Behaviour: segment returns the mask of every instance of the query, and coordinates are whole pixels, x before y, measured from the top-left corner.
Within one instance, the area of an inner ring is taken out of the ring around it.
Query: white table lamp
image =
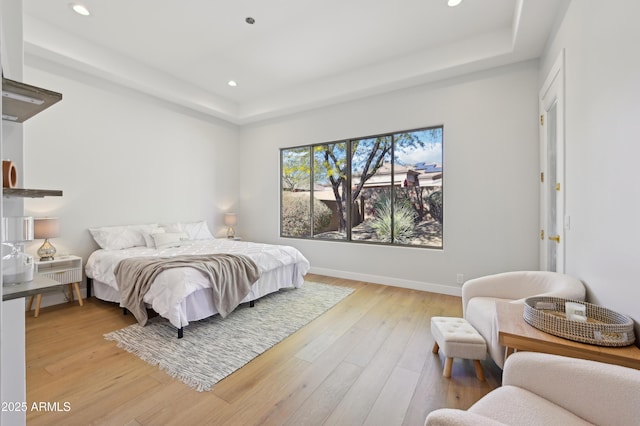
[[[227,227],[227,237],[230,238],[234,238],[235,236],[235,232],[233,228],[237,223],[237,215],[234,213],[226,213],[224,217],[224,222]]]

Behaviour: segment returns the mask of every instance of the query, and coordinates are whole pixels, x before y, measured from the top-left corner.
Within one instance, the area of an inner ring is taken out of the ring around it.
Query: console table
[[[586,344],[558,337],[540,330],[528,324],[523,317],[524,305],[504,302],[496,302],[498,335],[499,343],[505,347],[505,358],[517,350],[539,352],[597,361],[624,366],[640,370],[640,348],[634,345],[622,347],[609,347]]]

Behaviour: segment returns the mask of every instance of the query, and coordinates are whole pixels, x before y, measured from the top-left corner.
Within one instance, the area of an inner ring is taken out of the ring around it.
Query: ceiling
[[[40,58],[74,68],[183,106],[237,124],[243,124],[385,92],[539,57],[556,20],[565,10],[569,0],[466,0],[458,7],[448,7],[445,0],[162,0],[82,0],[92,14],[84,17],[73,12],[68,0],[23,0],[25,52],[27,57]],[[248,16],[255,19],[253,26],[244,21]],[[229,87],[228,80],[235,80],[238,87]]]

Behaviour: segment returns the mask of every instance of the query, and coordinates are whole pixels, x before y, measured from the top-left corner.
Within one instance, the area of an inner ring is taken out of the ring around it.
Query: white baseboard
[[[375,275],[350,272],[325,268],[311,267],[310,272],[316,274],[359,281],[361,281],[416,290],[461,297],[461,287],[448,285],[415,281]],[[69,300],[66,286],[60,286],[57,291],[44,292],[40,308],[60,304],[67,303]],[[81,291],[83,298],[87,297],[85,288],[81,287]]]
[[[461,287],[439,284],[422,282],[375,275],[366,274],[323,268],[311,267],[310,272],[316,274],[367,282],[424,291],[461,297]]]

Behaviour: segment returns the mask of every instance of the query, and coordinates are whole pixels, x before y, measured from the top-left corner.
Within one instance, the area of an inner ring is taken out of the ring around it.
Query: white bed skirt
[[[171,323],[178,328],[188,325],[190,321],[195,321],[203,319],[218,313],[213,303],[213,294],[211,288],[201,288],[187,296],[179,306],[174,306],[175,312],[157,312],[162,316],[170,319]],[[301,287],[304,281],[303,275],[297,269],[297,264],[291,264],[263,273],[258,280],[252,285],[250,293],[240,303],[246,303],[258,299],[263,296],[277,291],[282,288],[295,287]],[[118,290],[97,280],[92,280],[93,292],[96,298],[110,302],[120,303],[120,295]],[[178,318],[180,323],[176,324]]]

